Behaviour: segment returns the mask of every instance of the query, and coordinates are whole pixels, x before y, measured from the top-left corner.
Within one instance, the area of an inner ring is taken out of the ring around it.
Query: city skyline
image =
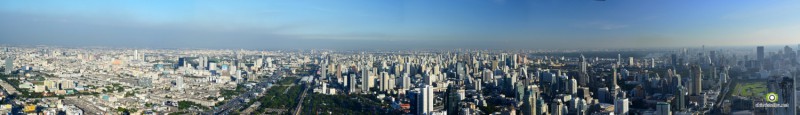
[[[485,48],[631,48],[709,46],[795,45],[799,36],[791,34],[800,28],[800,16],[790,15],[800,13],[800,7],[792,5],[798,1],[737,1],[731,2],[711,1],[550,1],[480,0],[476,1],[248,1],[226,2],[200,1],[91,1],[80,2],[60,1],[2,1],[0,5],[0,40],[3,44],[31,45],[96,46],[167,48],[295,48],[299,47],[324,48]]]
[[[143,0],[90,0],[80,1],[30,0],[22,1],[0,0],[0,114],[82,115],[86,114],[131,115],[386,115],[796,115],[800,107],[800,79],[800,33],[800,1],[788,1],[588,0],[579,1],[521,0],[317,0],[301,1],[243,0],[239,1]]]

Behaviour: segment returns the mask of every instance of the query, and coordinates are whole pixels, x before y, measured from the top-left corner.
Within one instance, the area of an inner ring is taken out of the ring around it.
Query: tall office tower
[[[656,66],[655,61],[657,61],[653,58],[649,59],[651,60],[649,64],[650,69],[651,68],[655,68],[655,64]]]
[[[345,68],[341,65],[338,65],[334,66],[335,75],[337,79],[341,79],[342,81],[346,81],[346,80],[347,79],[342,77],[343,73],[341,72],[343,72],[343,68]],[[345,83],[344,85],[347,85],[346,82]]]
[[[614,104],[614,113],[620,115],[628,115],[629,113],[629,100],[626,98],[617,98]]]
[[[797,64],[795,62],[796,58],[797,60],[797,55],[796,55],[794,50],[790,47],[788,45],[784,47],[784,58],[785,56],[788,60],[789,58],[790,63],[788,64],[793,65]]]
[[[380,90],[383,91],[388,91],[388,84],[390,83],[387,83],[391,80],[389,80],[389,76],[387,72],[381,72],[380,79]]]
[[[456,76],[457,80],[461,80],[466,79],[465,74],[466,76],[466,71],[463,63],[457,63],[456,72],[457,70]]]
[[[134,50],[134,52],[133,56],[134,60],[138,60],[139,58],[138,50]]]
[[[417,115],[432,115],[434,102],[433,103],[435,95],[433,92],[433,87],[432,87],[428,85],[425,85],[420,88],[418,88],[420,92],[418,93],[421,95],[417,96],[417,111],[418,111]]]
[[[321,65],[319,70],[320,72],[320,79],[328,79],[327,76],[328,71],[327,67],[329,66],[325,65]]]
[[[578,110],[578,108],[579,104],[577,103],[581,102],[578,100],[583,100],[578,97],[570,97],[572,98],[565,102],[567,102],[567,108],[568,114],[575,114]]]
[[[588,110],[589,106],[586,100],[586,99],[577,98],[579,99],[577,103],[577,106],[576,115],[588,115]]]
[[[253,65],[253,66],[257,68],[261,68],[263,64],[263,59],[262,58],[259,58],[255,59],[255,61]]]
[[[492,82],[494,78],[494,75],[492,71],[488,69],[484,69],[482,79],[483,77],[483,81],[488,82]]]
[[[547,111],[547,106],[544,99],[541,97],[537,97],[536,102],[537,107],[536,110],[536,114],[532,114],[535,115],[544,115],[546,114],[548,110]]]
[[[369,74],[370,76],[374,76],[371,78],[376,78],[378,75],[379,70],[382,70],[378,68],[380,67],[372,67],[372,68]],[[370,86],[373,87],[375,86]]]
[[[393,69],[393,73],[391,73],[389,74],[402,75],[401,72],[402,68],[402,64],[398,63],[395,63],[392,68]]]
[[[538,94],[539,94],[537,85],[530,85],[532,86],[528,86],[528,87],[525,94],[524,99],[522,111],[525,115],[533,115],[537,113],[537,107],[538,107],[542,105],[537,105]]]
[[[404,71],[404,74],[409,74],[410,75],[412,70],[411,69],[411,63],[407,63],[409,62],[405,63],[403,71]],[[395,74],[398,75],[400,74]]]
[[[432,73],[434,74],[438,74],[436,75],[441,74],[440,70],[440,66],[437,64],[438,65],[434,65],[432,69],[431,67],[432,71]]]
[[[464,91],[462,90],[454,84],[449,84],[446,91],[445,109],[446,109],[448,114],[458,114],[458,110],[460,110],[460,105],[459,103],[463,98],[460,97],[464,96],[460,94],[459,91]]]
[[[617,69],[617,65],[612,65],[612,74],[610,82],[612,82],[608,84],[609,89],[614,89],[618,88],[617,84],[618,80],[617,82],[618,76]]]
[[[496,60],[492,60],[491,70],[495,70],[499,69],[499,61],[495,59]]]
[[[504,86],[503,88],[507,94],[508,95],[513,95],[514,93],[514,88],[516,84],[516,74],[513,74],[504,76],[505,77],[503,85]]]
[[[616,65],[621,65],[621,60],[622,62],[621,58],[621,54],[618,54],[618,57]]]
[[[695,96],[700,95],[700,94],[702,91],[702,71],[700,67],[696,65],[692,65],[694,66],[691,66],[693,77],[692,86],[692,90],[691,95]]]
[[[524,97],[527,90],[526,87],[527,89],[526,85],[525,85],[521,82],[517,82],[515,85],[514,94],[515,94],[514,96],[516,101],[518,102],[523,102],[525,101]],[[523,103],[519,103],[521,104]]]
[[[670,55],[671,61],[671,65],[673,66],[677,66],[678,64],[677,55],[676,54],[672,54]]]
[[[574,79],[570,79],[568,87],[568,93],[572,95],[577,95],[578,89],[577,81]]]
[[[482,86],[481,85],[482,81],[483,80],[479,79],[474,80],[477,82],[474,83],[474,87],[476,91],[481,92],[482,90]]]
[[[357,82],[356,79],[356,74],[350,74],[348,77],[348,89],[350,90],[348,90],[350,94],[352,94],[356,93]]]
[[[549,107],[550,109],[550,114],[553,115],[563,115],[566,114],[562,112],[563,106],[563,104],[561,100],[559,99],[553,99],[553,101]]]
[[[179,57],[178,59],[177,66],[176,64],[175,68],[184,67],[187,65],[186,60],[186,58],[184,57]]]
[[[610,103],[614,101],[611,101],[612,97],[613,97],[610,93],[609,89],[605,87],[601,88],[598,88],[597,93],[597,97],[600,102],[605,103]]]
[[[685,109],[686,103],[686,95],[687,91],[686,87],[682,86],[680,83],[675,87],[678,87],[674,89],[676,90],[674,95],[675,97],[675,101],[672,102],[674,102],[675,110],[678,111],[682,111]]]
[[[388,85],[387,84],[389,90],[391,91],[395,91],[393,90],[395,89],[397,84],[395,83],[398,81],[394,80],[398,77],[396,75],[392,74],[390,74],[388,80],[389,80]]]
[[[593,99],[591,93],[590,89],[587,87],[580,87],[578,90],[578,94],[574,96],[579,97],[586,100],[591,100]]]
[[[402,75],[404,76],[400,77],[400,85],[401,87],[399,88],[406,89],[410,89],[412,85],[411,83],[410,76],[406,75]]]
[[[534,115],[536,113],[537,107],[536,102],[536,98],[530,97],[530,95],[526,95],[529,97],[526,97],[524,102],[523,105],[522,111],[524,115]]]
[[[361,72],[362,76],[361,75],[362,84],[361,91],[365,93],[369,93],[370,85],[373,84],[373,80],[370,76],[369,73],[369,69],[366,67],[364,67]]]
[[[13,69],[14,71],[13,60],[14,62],[14,57],[10,56],[6,56],[8,57],[5,60],[5,74],[10,75],[12,71]]]
[[[584,55],[581,54],[580,61],[581,66],[580,67],[581,71],[579,77],[580,77],[578,83],[581,86],[586,86],[588,85],[589,77],[587,70],[588,63],[587,63],[585,58]]]
[[[586,73],[587,71],[587,63],[585,58],[584,55],[581,54],[580,59],[581,67],[580,65],[580,70],[582,73]]]
[[[273,61],[272,63],[273,59],[271,57],[267,57],[265,61],[266,61],[267,67],[273,67]],[[332,67],[331,67],[331,69],[336,69]],[[207,59],[206,57],[206,61],[209,61]]]
[[[422,76],[422,81],[424,84],[425,85],[433,85],[433,78],[437,76],[433,75],[424,75],[426,76]],[[418,74],[413,78],[418,78],[421,76]],[[460,79],[459,80],[460,82]]]
[[[197,67],[198,69],[203,70],[206,68],[207,64],[206,57],[199,57],[198,60],[198,67]]]
[[[182,76],[177,76],[175,82],[175,86],[176,90],[181,91],[183,91],[184,85],[184,81]]]
[[[670,104],[665,102],[658,102],[656,106],[656,115],[671,115]]]
[[[764,46],[757,46],[757,61],[761,62],[763,61],[765,57],[763,56],[765,56],[764,53]]]
[[[628,60],[628,65],[630,66],[634,66],[635,65],[634,58],[633,57],[629,57]]]

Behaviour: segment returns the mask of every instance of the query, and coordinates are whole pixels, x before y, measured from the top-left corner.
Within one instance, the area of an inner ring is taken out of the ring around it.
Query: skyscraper
[[[525,94],[524,99],[523,106],[522,110],[523,114],[528,115],[533,115],[537,113],[537,102],[536,102],[538,98],[538,86],[534,85],[533,86],[529,86]]]
[[[694,66],[691,66],[692,71],[691,71],[693,75],[692,78],[693,78],[692,83],[692,90],[691,95],[695,96],[700,94],[702,91],[702,71],[700,67],[696,65],[692,65]]]
[[[650,68],[655,68],[656,64],[656,62],[655,58],[651,58]]]
[[[199,61],[198,64],[199,66],[196,68],[203,70],[207,68],[208,64],[208,62],[207,57],[200,57],[198,61]]]
[[[482,77],[484,82],[492,82],[494,79],[494,75],[492,71],[488,69],[484,69]]]
[[[369,74],[369,69],[366,67],[363,68],[361,74],[362,72],[361,80],[362,78],[362,85],[361,90],[365,93],[369,93],[370,85],[373,81]]]
[[[634,58],[632,57],[627,58],[629,59],[628,65],[630,66],[634,66],[635,65]]]
[[[461,88],[454,84],[449,84],[447,87],[446,94],[445,92],[446,97],[445,100],[445,109],[446,109],[448,114],[458,114],[458,113],[460,109],[460,103],[463,98],[462,97],[463,95],[459,92],[463,92],[464,91],[459,89]]]
[[[10,56],[8,56],[5,60],[5,74],[11,74],[12,70],[14,70],[13,64],[14,58]]]
[[[589,77],[587,70],[588,63],[587,63],[585,58],[584,55],[581,54],[580,61],[581,61],[580,66],[581,71],[579,77],[578,85],[583,86],[587,86],[588,84]]]
[[[386,72],[381,72],[380,82],[381,86],[380,84],[380,90],[383,91],[388,91],[388,85],[390,80],[388,79],[390,79],[388,73]]]
[[[356,74],[350,74],[348,77],[348,86],[349,90],[348,90],[350,94],[356,93],[357,82],[356,79]]]
[[[568,93],[572,95],[577,95],[578,89],[577,81],[574,79],[570,79],[568,83]]]
[[[609,89],[614,89],[618,87],[617,84],[618,75],[617,70],[617,66],[619,65],[613,65],[612,68],[612,74],[610,82],[612,82],[608,84]]]
[[[580,58],[581,66],[580,64],[580,69],[582,73],[587,73],[587,63],[585,58],[584,55],[581,54]]]
[[[765,57],[764,56],[764,46],[757,46],[757,61],[761,62],[763,61]]]
[[[177,66],[176,64],[175,68],[184,67],[185,67],[187,63],[186,62],[185,63],[186,59],[185,57],[179,57],[177,62]]]
[[[618,57],[616,65],[621,65],[621,54],[618,54]]]
[[[422,77],[423,79],[424,84],[427,85],[432,85],[433,83],[433,78],[434,78],[438,77],[434,75],[426,75]],[[417,74],[417,79],[419,76],[419,74]]]
[[[614,113],[620,115],[628,115],[629,109],[629,102],[627,98],[618,98],[615,100],[614,107]]]
[[[320,73],[320,79],[328,79],[327,76],[327,70],[328,72],[327,66],[323,65],[319,67],[322,67],[319,69]]]
[[[656,105],[656,115],[671,115],[670,104],[665,102],[658,102]]]
[[[419,89],[419,96],[417,96],[417,111],[418,111],[417,115],[431,115],[433,111],[434,108],[433,107],[434,102],[433,101],[435,96],[433,92],[432,87],[428,85],[424,85],[420,88]]]
[[[559,99],[553,99],[553,100],[550,106],[549,105],[551,115],[563,115],[564,113],[562,112],[563,106],[562,101]]]
[[[175,86],[176,90],[181,91],[183,91],[184,85],[184,83],[183,76],[177,76],[175,82]]]
[[[410,77],[407,75],[403,75],[405,76],[400,77],[400,88],[407,89],[411,88],[412,84],[411,83]]]
[[[681,82],[679,80],[678,83],[675,89],[676,90],[674,96],[675,96],[675,100],[672,102],[674,102],[675,110],[679,111],[683,111],[686,105],[686,97],[687,89],[679,83]]]
[[[546,104],[543,98],[541,97],[537,97],[536,101],[536,105],[538,105],[536,109],[536,114],[533,115],[545,115],[547,110],[546,111],[546,106],[545,106]]]

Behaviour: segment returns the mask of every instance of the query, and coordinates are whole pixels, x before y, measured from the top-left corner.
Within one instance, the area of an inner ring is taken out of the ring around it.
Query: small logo
[[[778,99],[779,99],[777,94],[773,92],[769,92],[771,93],[767,93],[765,96],[765,100],[768,102],[772,102],[773,103],[778,101]]]

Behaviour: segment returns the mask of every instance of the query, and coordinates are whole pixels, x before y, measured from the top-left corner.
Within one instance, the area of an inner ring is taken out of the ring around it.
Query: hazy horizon
[[[529,48],[564,49],[603,48],[653,48],[676,47],[724,46],[791,45],[800,43],[800,36],[794,33],[800,29],[800,14],[800,1],[629,1],[618,0],[598,1],[522,1],[513,0],[435,1],[379,1],[345,0],[341,1],[123,1],[0,1],[0,40],[1,44],[25,45],[96,46],[162,48],[224,48],[273,49],[338,48],[354,49],[362,48]]]

